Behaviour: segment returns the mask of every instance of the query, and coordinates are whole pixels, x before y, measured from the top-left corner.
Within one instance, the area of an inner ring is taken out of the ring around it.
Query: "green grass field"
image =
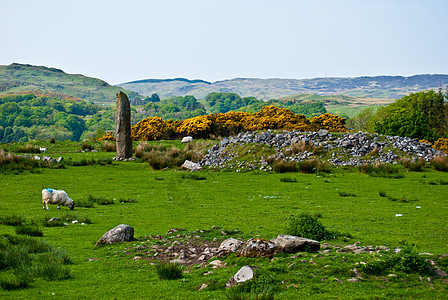
[[[213,271],[210,275],[202,275],[212,269],[208,265],[187,267],[183,277],[176,280],[163,280],[158,278],[154,265],[145,260],[135,260],[126,250],[148,242],[144,236],[165,235],[170,228],[184,228],[190,231],[211,229],[212,225],[238,231],[243,238],[259,236],[270,239],[284,233],[288,217],[305,211],[322,214],[320,220],[328,229],[349,234],[351,238],[323,241],[332,245],[349,245],[359,241],[361,245],[386,246],[392,249],[413,244],[418,251],[431,253],[434,258],[448,252],[448,185],[440,183],[448,182],[448,174],[426,167],[423,172],[403,172],[404,178],[394,179],[367,176],[354,169],[334,168],[332,173],[318,175],[291,173],[284,174],[219,172],[203,171],[199,173],[206,180],[192,180],[175,170],[153,171],[146,162],[115,162],[111,165],[69,166],[64,169],[42,169],[39,173],[0,174],[0,216],[16,214],[24,216],[28,222],[49,217],[60,217],[70,212],[65,206],[59,211],[53,205],[48,212],[42,209],[41,190],[48,187],[65,190],[75,202],[87,201],[90,196],[115,199],[114,204],[75,208],[73,212],[78,218],[90,218],[91,224],[72,224],[62,227],[43,227],[43,238],[52,245],[68,252],[73,261],[70,279],[49,281],[38,278],[27,288],[8,291],[0,288],[0,297],[15,299],[35,298],[156,299],[235,299],[223,284],[245,264],[258,266],[258,281],[273,287],[275,299],[320,298],[415,298],[442,299],[447,297],[447,282],[432,276],[422,278],[420,274],[399,274],[398,278],[366,277],[359,282],[347,282],[354,276],[350,271],[357,262],[368,260],[371,256],[364,254],[336,253],[304,253],[297,255],[278,255],[274,260],[227,257],[227,266]],[[134,227],[137,240],[133,242],[95,248],[94,244],[105,232],[120,224],[126,224]],[[77,143],[57,143],[48,154],[53,157],[92,158],[112,158],[115,152],[79,153]],[[15,234],[12,226],[0,225],[0,235]],[[137,203],[118,203],[119,198],[134,198]],[[198,290],[202,283],[208,283],[208,288]],[[284,177],[297,179],[283,182]],[[390,197],[381,197],[380,192]]]

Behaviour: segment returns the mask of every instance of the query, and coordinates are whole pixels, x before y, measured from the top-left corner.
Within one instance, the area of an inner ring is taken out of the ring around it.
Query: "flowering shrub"
[[[433,148],[437,149],[438,150],[442,151],[446,153],[448,153],[448,139],[446,138],[439,138],[438,140],[434,142],[434,144]]]
[[[265,106],[257,113],[249,117],[245,118],[245,129],[251,131],[269,129],[282,129],[286,130],[301,129],[305,129],[309,123],[309,122],[304,115],[296,115],[288,109],[271,106]]]
[[[168,128],[167,124],[162,118],[155,116],[157,117],[150,117],[143,120],[139,122],[131,128],[131,139],[134,140],[142,141],[157,140],[161,139]]]
[[[251,113],[243,112],[228,112],[226,113],[219,113],[212,116],[212,121],[214,125],[213,128],[213,132],[218,135],[225,135],[223,136],[229,135],[236,134],[245,130],[245,125],[246,119],[251,117],[252,115]]]
[[[183,121],[181,125],[177,128],[177,132],[182,135],[190,135],[196,137],[206,137],[210,134],[210,130],[212,123],[212,122],[209,117],[210,116],[198,116],[196,117],[187,119]]]
[[[320,129],[326,129],[332,132],[344,132],[348,131],[348,130],[345,125],[346,119],[338,116],[327,113],[326,113],[319,116],[316,116],[311,119],[310,129],[312,129],[309,131],[317,131]]]
[[[225,136],[239,133],[245,131],[253,131],[270,129],[308,131],[317,131],[322,128],[335,132],[346,132],[345,119],[332,114],[325,114],[314,118],[310,121],[303,115],[295,114],[288,109],[271,106],[264,106],[259,112],[255,114],[244,112],[234,112],[220,113],[203,116],[199,116],[181,121],[175,121],[171,120],[165,121],[158,117],[147,118],[141,121],[132,127],[132,140],[145,141],[163,139],[174,139],[182,136],[189,135],[199,138],[207,138],[212,134]]]
[[[100,141],[114,141],[116,140],[113,132],[107,132],[107,133],[96,140]]]
[[[433,144],[429,141],[425,139],[419,140],[420,143],[423,143],[432,145]]]

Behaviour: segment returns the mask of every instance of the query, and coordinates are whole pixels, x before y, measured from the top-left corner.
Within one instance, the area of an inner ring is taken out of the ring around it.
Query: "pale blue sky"
[[[0,0],[0,65],[16,62],[60,68],[69,73],[79,73],[103,79],[111,84],[149,78],[168,78],[181,77],[214,81],[242,77],[273,78],[355,77],[365,75],[408,75],[436,73],[448,74],[448,0],[361,0],[175,0],[120,0]]]

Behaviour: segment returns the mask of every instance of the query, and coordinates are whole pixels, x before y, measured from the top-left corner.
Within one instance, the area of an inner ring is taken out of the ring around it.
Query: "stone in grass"
[[[295,253],[303,251],[307,251],[314,252],[320,250],[320,242],[310,239],[295,236],[287,235],[279,235],[275,240],[276,245],[282,250],[286,253]]]
[[[125,242],[133,240],[134,236],[134,228],[128,225],[122,224],[121,224],[116,227],[112,229],[107,232],[99,239],[95,245],[96,246],[104,244],[110,244],[122,242]]]
[[[240,246],[236,253],[237,256],[244,257],[265,257],[272,258],[275,254],[279,252],[280,248],[275,243],[265,239],[261,238],[253,238],[248,240]]]
[[[231,253],[236,252],[242,243],[243,242],[239,240],[234,238],[228,238],[222,242],[218,249],[218,256],[226,255]]]
[[[185,160],[185,161],[181,167],[190,171],[197,171],[202,169],[201,165],[199,163],[195,163],[191,161],[187,160]]]
[[[226,288],[233,287],[237,285],[239,283],[245,282],[253,278],[254,277],[254,273],[252,267],[248,265],[247,265],[245,266],[244,266],[231,278],[229,280],[226,284]]]

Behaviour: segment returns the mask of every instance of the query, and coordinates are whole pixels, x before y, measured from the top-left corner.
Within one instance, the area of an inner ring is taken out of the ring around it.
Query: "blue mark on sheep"
[[[54,191],[50,188],[45,189],[50,193],[52,193]]]

